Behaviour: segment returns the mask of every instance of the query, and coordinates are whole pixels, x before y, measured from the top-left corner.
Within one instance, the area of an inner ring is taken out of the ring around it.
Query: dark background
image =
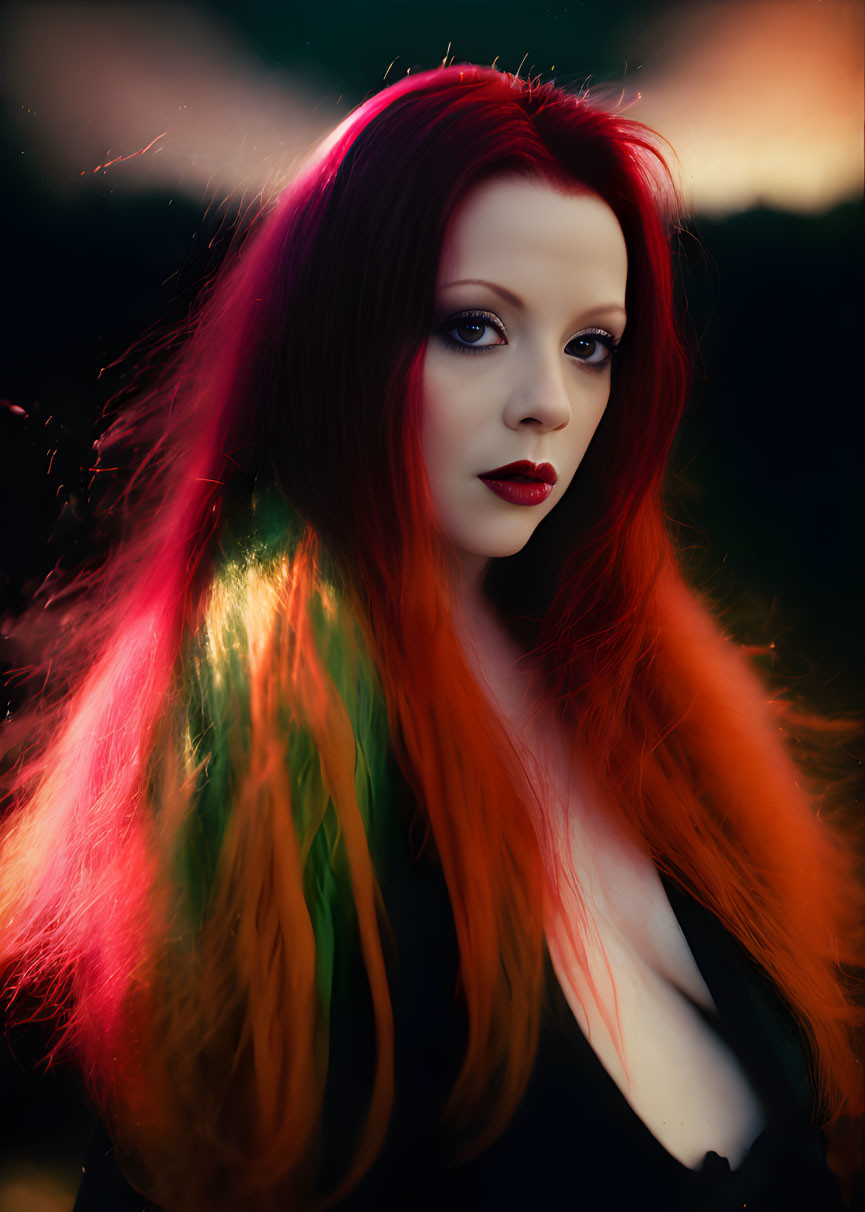
[[[829,714],[858,712],[863,664],[860,444],[863,314],[861,193],[847,187],[805,211],[794,196],[787,207],[777,191],[769,207],[752,194],[713,204],[709,193],[684,223],[675,248],[685,331],[695,359],[693,400],[676,445],[668,503],[692,582],[713,597],[729,631],[748,644],[774,644],[770,662],[776,682]],[[76,111],[82,90],[102,88],[101,71],[121,72],[105,96],[122,101],[122,56],[102,61],[92,55],[94,21],[111,27],[120,6],[104,4],[81,9],[81,43],[67,39],[64,62],[80,63],[84,82],[61,84],[51,102],[38,80],[40,13],[48,46],[56,8],[29,4],[29,37],[37,36],[31,77],[19,58],[0,118],[4,276],[0,383],[0,609],[14,618],[58,559],[71,566],[87,549],[92,449],[99,414],[118,382],[115,371],[101,374],[144,330],[182,318],[198,282],[217,265],[238,211],[222,176],[197,188],[167,172],[130,185],[130,159],[93,173],[94,165],[144,146],[132,132],[126,147],[99,145],[98,120]],[[670,56],[688,25],[681,8],[659,4],[591,2],[560,6],[481,0],[465,3],[334,2],[299,5],[258,2],[186,6],[271,87],[288,83],[335,120],[388,79],[441,62],[444,55],[539,74],[576,88],[587,82],[633,93],[638,74],[661,87],[676,72]],[[41,1035],[35,1028],[12,1033],[3,1063],[6,1181],[0,1184],[0,1209],[69,1209],[88,1125],[63,1074],[39,1083],[27,1074]],[[756,5],[690,4],[688,12],[721,15],[746,41]],[[819,0],[770,4],[779,23],[815,11]],[[791,103],[806,86],[821,92],[805,60],[790,76]],[[760,72],[741,83],[758,115],[764,81]],[[171,35],[171,11],[153,5],[150,19]],[[827,22],[844,21],[844,3],[819,9]],[[208,120],[208,104],[196,93],[199,119]],[[14,23],[24,9],[7,6],[3,18]],[[190,31],[178,25],[178,54]],[[803,163],[801,172],[823,173],[825,167]],[[184,89],[181,69],[170,87]],[[651,113],[652,84],[643,92]]]

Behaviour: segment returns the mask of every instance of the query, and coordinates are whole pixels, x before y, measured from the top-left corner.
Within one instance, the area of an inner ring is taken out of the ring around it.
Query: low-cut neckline
[[[621,1113],[631,1124],[632,1129],[643,1138],[646,1145],[669,1165],[680,1172],[695,1176],[723,1173],[738,1174],[757,1146],[767,1136],[769,1113],[765,1094],[747,1063],[741,1047],[741,1037],[730,1031],[720,1008],[728,998],[720,988],[714,964],[704,964],[705,952],[698,942],[687,913],[680,912],[685,906],[684,898],[694,900],[659,871],[661,886],[698,970],[711,995],[716,1010],[697,1009],[729,1049],[760,1105],[764,1116],[764,1126],[751,1142],[736,1167],[731,1166],[728,1158],[712,1149],[707,1150],[697,1166],[690,1166],[667,1148],[629,1101],[624,1092],[605,1066],[582,1029],[561,985],[545,941],[544,947],[548,981],[552,981],[555,996],[568,1023],[578,1035],[596,1071],[597,1078],[605,1087]]]

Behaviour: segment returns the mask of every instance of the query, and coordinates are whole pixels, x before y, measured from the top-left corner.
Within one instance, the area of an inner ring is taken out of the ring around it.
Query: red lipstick
[[[496,495],[512,504],[521,505],[534,505],[542,503],[549,496],[558,477],[552,465],[548,463],[536,464],[527,460],[521,460],[479,475],[479,477]]]

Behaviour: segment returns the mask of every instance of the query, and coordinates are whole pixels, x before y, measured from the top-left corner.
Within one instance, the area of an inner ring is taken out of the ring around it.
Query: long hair
[[[508,624],[544,665],[547,702],[585,761],[601,805],[642,841],[655,862],[711,909],[775,982],[809,1036],[826,1116],[863,1106],[849,1035],[857,1016],[839,967],[861,960],[859,905],[849,854],[813,807],[785,747],[782,719],[741,653],[683,581],[663,519],[660,486],[688,382],[674,320],[667,228],[674,193],[657,138],[640,125],[556,88],[471,65],[412,75],[370,99],[344,122],[235,246],[155,378],[101,440],[102,461],[138,460],[114,507],[126,531],[107,560],[50,602],[58,633],[45,657],[46,693],[8,729],[11,774],[0,871],[0,951],[12,993],[30,988],[53,1010],[142,1186],[169,1207],[265,1206],[277,1192],[302,1204],[324,1183],[316,1169],[327,1065],[333,951],[348,921],[356,927],[375,1017],[376,1058],[368,1112],[335,1198],[367,1169],[383,1144],[393,1093],[393,1024],[372,838],[390,824],[385,755],[392,748],[427,825],[452,906],[469,1032],[446,1114],[477,1149],[503,1129],[530,1075],[538,1037],[547,910],[559,898],[579,916],[579,888],[566,895],[512,744],[469,670],[452,622],[446,549],[435,523],[420,452],[421,372],[442,240],[457,203],[481,180],[517,174],[590,189],[613,209],[628,245],[627,329],[605,415],[569,491],[517,556],[493,563],[485,588]],[[581,951],[577,930],[557,941]]]

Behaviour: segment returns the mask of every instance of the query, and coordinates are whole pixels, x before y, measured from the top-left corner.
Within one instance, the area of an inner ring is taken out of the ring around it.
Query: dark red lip
[[[536,464],[527,460],[520,460],[479,475],[481,479],[487,480],[491,479],[495,480],[512,477],[523,477],[527,479],[552,485],[556,483],[558,477],[554,467],[548,463]]]

